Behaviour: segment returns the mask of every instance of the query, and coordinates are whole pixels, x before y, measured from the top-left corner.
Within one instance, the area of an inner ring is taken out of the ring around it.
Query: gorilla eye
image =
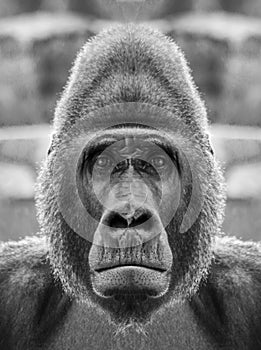
[[[105,156],[99,156],[96,161],[95,163],[95,167],[96,166],[99,168],[105,169],[111,167],[112,163],[112,161],[109,157]]]
[[[166,161],[165,157],[161,156],[156,156],[152,158],[151,157],[150,163],[154,168],[159,169],[163,169],[166,165],[167,162]]]

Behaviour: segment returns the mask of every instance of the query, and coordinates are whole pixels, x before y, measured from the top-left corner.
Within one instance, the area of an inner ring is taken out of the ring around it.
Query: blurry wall
[[[40,162],[45,156],[49,141],[48,136],[56,102],[67,79],[69,70],[78,50],[88,38],[97,33],[112,20],[123,21],[131,20],[148,21],[178,42],[190,64],[194,78],[207,105],[209,118],[212,123],[213,142],[217,157],[222,163],[228,185],[228,199],[224,229],[229,234],[249,239],[261,240],[261,101],[260,97],[261,85],[261,0],[183,0],[111,1],[103,0],[1,0],[0,5],[0,207],[0,240],[14,239],[35,233],[38,229],[34,206],[34,185]]]

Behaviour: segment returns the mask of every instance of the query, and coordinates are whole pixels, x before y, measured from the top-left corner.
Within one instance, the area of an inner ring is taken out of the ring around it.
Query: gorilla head
[[[184,57],[174,42],[160,33],[144,26],[132,25],[119,25],[106,30],[87,43],[79,54],[64,92],[56,108],[53,137],[48,157],[40,174],[37,199],[38,212],[42,231],[50,238],[49,260],[55,276],[61,281],[65,291],[74,298],[104,311],[117,325],[144,324],[165,306],[190,298],[197,290],[207,275],[212,259],[212,240],[219,231],[223,215],[223,196],[222,176],[214,159],[206,129],[207,125],[206,111],[192,80]]]

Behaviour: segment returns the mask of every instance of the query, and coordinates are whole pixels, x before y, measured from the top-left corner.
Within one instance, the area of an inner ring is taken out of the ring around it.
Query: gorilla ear
[[[208,139],[207,141],[207,145],[210,153],[211,153],[212,156],[216,155],[215,154],[211,141]]]
[[[53,149],[53,148],[54,147],[50,146],[47,152],[47,156],[49,156]]]
[[[52,140],[47,152],[47,156],[51,155],[50,154],[53,150],[54,149],[53,140]]]

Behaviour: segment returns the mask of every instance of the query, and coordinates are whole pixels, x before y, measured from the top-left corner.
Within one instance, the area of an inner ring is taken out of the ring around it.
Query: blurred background
[[[41,160],[45,157],[49,143],[50,127],[56,102],[66,81],[72,62],[83,43],[113,21],[146,21],[158,28],[178,42],[190,63],[193,76],[206,103],[211,124],[212,141],[217,158],[221,161],[226,176],[228,197],[224,230],[227,234],[257,241],[261,239],[261,0],[84,0],[0,0],[0,198],[0,240],[16,239],[38,232],[38,227],[34,205],[34,184]]]

